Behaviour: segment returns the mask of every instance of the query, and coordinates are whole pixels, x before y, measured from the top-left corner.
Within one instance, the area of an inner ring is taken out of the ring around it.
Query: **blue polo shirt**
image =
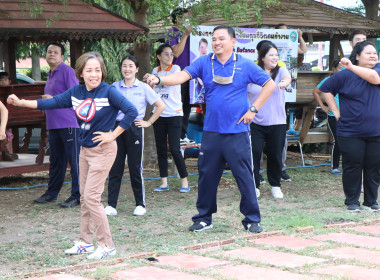
[[[340,111],[341,115],[340,119],[337,123],[337,135],[343,137],[369,137],[380,136],[380,85],[374,85],[361,78],[350,70],[345,69],[333,75],[321,85],[319,89],[323,92],[330,92],[335,95],[339,93]],[[372,69],[380,74],[380,64],[378,64]]]
[[[236,56],[236,67],[232,84],[223,85],[213,82],[212,67],[211,61],[212,54],[200,57],[184,69],[191,77],[191,79],[200,78],[204,81],[205,93],[205,98],[207,106],[206,114],[204,122],[204,131],[223,133],[238,133],[245,132],[250,130],[249,125],[242,122],[238,125],[237,123],[242,116],[247,112],[251,104],[248,104],[247,87],[248,83],[254,83],[258,85],[263,86],[271,79],[269,75],[252,61],[245,58],[238,54]],[[214,74],[218,76],[227,77],[232,76],[234,65],[234,53],[224,65],[214,56],[213,60],[214,68]]]

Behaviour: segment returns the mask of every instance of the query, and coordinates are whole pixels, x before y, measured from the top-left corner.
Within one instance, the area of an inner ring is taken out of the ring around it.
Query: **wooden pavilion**
[[[95,41],[104,38],[126,42],[134,42],[139,35],[147,33],[148,29],[129,20],[113,13],[97,5],[78,0],[68,0],[66,5],[58,1],[43,0],[39,1],[43,6],[43,14],[31,15],[29,6],[23,0],[0,0],[0,40],[4,45],[4,58],[5,70],[11,75],[12,85],[0,88],[0,99],[4,104],[9,94],[15,93],[22,98],[29,99],[36,99],[43,95],[44,84],[16,85],[16,60],[15,51],[17,42],[33,42],[70,41],[71,66],[74,67],[76,60],[82,53],[82,42],[87,41]],[[32,128],[41,127],[41,141],[38,155],[34,163],[24,157],[9,164],[0,161],[0,176],[4,176],[48,169],[48,163],[44,160],[46,141],[45,115],[42,111],[27,109],[16,109],[12,106],[8,106],[9,114],[8,127],[12,128],[14,136],[13,147],[14,152],[26,152]],[[24,143],[20,150],[18,139],[18,127],[27,127],[27,132],[24,139]]]

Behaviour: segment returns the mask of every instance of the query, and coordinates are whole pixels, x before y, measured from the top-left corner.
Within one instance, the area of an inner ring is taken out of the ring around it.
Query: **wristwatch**
[[[258,111],[256,107],[255,106],[251,106],[250,109],[251,112],[258,113]]]

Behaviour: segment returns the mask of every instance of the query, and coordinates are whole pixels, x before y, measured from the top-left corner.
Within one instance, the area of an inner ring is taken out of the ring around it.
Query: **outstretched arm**
[[[185,71],[179,71],[181,72],[174,73],[167,76],[162,77],[158,77],[154,75],[149,73],[145,74],[143,80],[146,81],[151,86],[162,84],[164,85],[171,86],[181,84],[187,81],[191,78],[189,74]]]
[[[22,99],[20,100],[16,95],[12,94],[13,95],[8,96],[7,101],[7,103],[13,105],[13,106],[24,107],[35,109],[37,108],[37,101],[35,100],[28,100]]]
[[[350,60],[346,58],[342,58],[340,62],[341,65],[345,68],[353,72],[363,79],[367,81],[372,84],[376,85],[380,84],[380,78],[379,73],[372,69],[355,65],[354,66]]]

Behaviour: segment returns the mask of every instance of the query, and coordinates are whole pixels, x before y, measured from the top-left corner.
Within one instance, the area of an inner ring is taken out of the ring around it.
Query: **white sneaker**
[[[106,206],[108,207],[104,207],[106,208],[104,209],[107,216],[116,216],[118,214],[116,209],[111,206]]]
[[[142,205],[141,207],[140,205],[136,207],[133,213],[133,215],[138,216],[142,216],[146,214],[146,210]]]
[[[283,198],[283,194],[280,187],[272,187],[271,192],[272,192],[272,196],[277,199],[281,199]]]
[[[82,241],[75,241],[73,247],[69,249],[65,250],[65,254],[83,254],[90,253],[94,252],[94,245],[92,244],[88,244]]]
[[[260,190],[257,188],[255,188],[257,198],[261,197],[260,196]]]
[[[196,142],[194,140],[190,140],[190,139],[186,137],[182,139],[180,139],[180,145],[184,145],[193,144]]]
[[[98,247],[95,251],[95,252],[87,256],[87,259],[99,260],[105,258],[109,256],[114,256],[116,253],[116,249],[114,248],[111,249],[107,247],[103,247],[99,246]]]

